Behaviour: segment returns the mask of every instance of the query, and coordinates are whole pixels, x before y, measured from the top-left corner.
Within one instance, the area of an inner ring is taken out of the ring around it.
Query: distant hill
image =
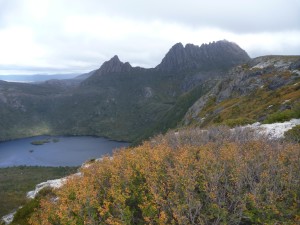
[[[11,82],[21,82],[26,83],[37,82],[41,82],[49,80],[58,79],[60,80],[65,79],[72,79],[78,76],[80,74],[76,73],[71,73],[73,74],[44,74],[26,75],[0,75],[0,80]]]
[[[82,80],[86,79],[92,75],[93,75],[96,70],[92,70],[94,71],[91,71],[87,73],[81,74],[73,78],[73,79]]]

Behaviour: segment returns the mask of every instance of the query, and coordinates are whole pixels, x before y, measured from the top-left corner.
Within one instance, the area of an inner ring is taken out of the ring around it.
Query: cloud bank
[[[247,51],[251,57],[270,54],[278,54],[291,55],[300,54],[300,1],[296,0],[229,0],[225,1],[219,0],[206,1],[198,0],[173,1],[169,0],[160,1],[156,0],[149,1],[129,0],[125,1],[119,0],[102,1],[95,0],[0,0],[0,74],[24,73],[85,72],[98,68],[102,63],[117,54],[124,61],[128,61],[134,66],[153,67],[157,65],[171,46],[177,42],[200,44],[225,39],[235,42]]]

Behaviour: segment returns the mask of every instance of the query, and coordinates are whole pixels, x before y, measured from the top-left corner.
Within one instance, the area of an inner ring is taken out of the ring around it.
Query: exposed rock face
[[[104,62],[102,66],[100,67],[99,72],[103,74],[110,73],[125,72],[129,72],[132,68],[130,64],[128,62],[124,63],[120,61],[117,55],[116,55],[108,61]]]
[[[64,185],[64,184],[67,180],[68,179],[75,176],[81,176],[81,173],[76,173],[67,177],[64,177],[59,179],[49,180],[36,185],[35,189],[27,193],[27,198],[32,199],[34,199],[41,190],[45,188],[52,188],[54,189],[59,188]]]
[[[186,62],[187,64],[187,55],[184,46],[181,44],[183,43],[177,43],[172,47],[163,59],[161,63],[161,64],[158,65],[157,68],[164,71],[171,71],[175,69],[175,68],[179,68],[183,66]]]
[[[180,43],[175,44],[169,51],[163,59],[161,63],[156,67],[156,69],[167,72],[181,71],[186,70],[190,70],[195,71],[200,70],[204,71],[213,69],[216,70],[225,70],[230,68],[241,63],[247,62],[250,58],[247,53],[236,44],[225,40],[201,45],[200,47],[192,44],[187,44],[185,47]]]
[[[258,122],[250,125],[244,126],[244,128],[250,128],[260,135],[264,135],[269,138],[272,139],[277,139],[284,138],[284,133],[287,131],[300,124],[300,119],[292,119],[292,120],[280,123],[266,124],[262,124]]]
[[[222,102],[230,99],[241,98],[247,96],[251,96],[252,99],[263,97],[256,94],[260,91],[263,91],[271,96],[271,92],[275,96],[279,89],[290,86],[292,91],[296,92],[300,73],[298,66],[300,60],[300,56],[262,56],[251,60],[246,64],[234,67],[228,73],[225,79],[217,85],[207,94],[198,99],[190,109],[185,116],[183,123],[187,125],[191,123],[192,121],[198,124],[203,124],[209,115],[203,117],[199,117],[200,113],[205,107],[210,99],[214,99],[216,105]],[[280,111],[292,108],[288,99],[285,101],[280,103],[282,106],[277,106]],[[270,107],[265,109],[266,113],[270,111],[271,105],[268,106]],[[219,112],[214,111],[211,113],[217,115]],[[239,107],[238,103],[236,103],[235,107]],[[263,117],[257,120],[262,120],[265,118]],[[272,97],[279,100],[279,97]],[[291,98],[295,95],[291,94]],[[261,110],[260,114],[264,114]],[[298,99],[293,102],[299,101]]]
[[[4,223],[4,224],[8,225],[9,224],[13,221],[15,213],[17,212],[15,211],[11,213],[2,217],[1,219]],[[0,222],[1,224],[1,220]]]

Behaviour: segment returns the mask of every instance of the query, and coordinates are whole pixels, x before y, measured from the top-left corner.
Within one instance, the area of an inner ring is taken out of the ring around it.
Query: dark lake
[[[5,167],[23,165],[32,166],[36,165],[41,166],[78,166],[89,159],[98,158],[106,154],[111,154],[115,148],[124,147],[128,146],[128,143],[122,142],[112,141],[105,138],[82,136],[66,137],[62,136],[58,137],[42,136],[27,138],[14,140],[12,141],[0,142],[0,167]],[[49,140],[49,142],[42,145],[32,145],[31,141]]]

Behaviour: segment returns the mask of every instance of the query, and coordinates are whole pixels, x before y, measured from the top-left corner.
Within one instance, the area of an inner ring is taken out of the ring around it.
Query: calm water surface
[[[104,138],[82,136],[70,137],[59,137],[39,136],[37,137],[27,138],[4,142],[0,142],[0,167],[16,166],[20,165],[35,166],[33,165],[44,166],[78,166],[89,159],[98,158],[106,154],[111,154],[115,148],[124,147],[128,146],[129,143],[112,141]],[[31,141],[44,140],[48,138],[50,142],[42,145],[32,145]]]

